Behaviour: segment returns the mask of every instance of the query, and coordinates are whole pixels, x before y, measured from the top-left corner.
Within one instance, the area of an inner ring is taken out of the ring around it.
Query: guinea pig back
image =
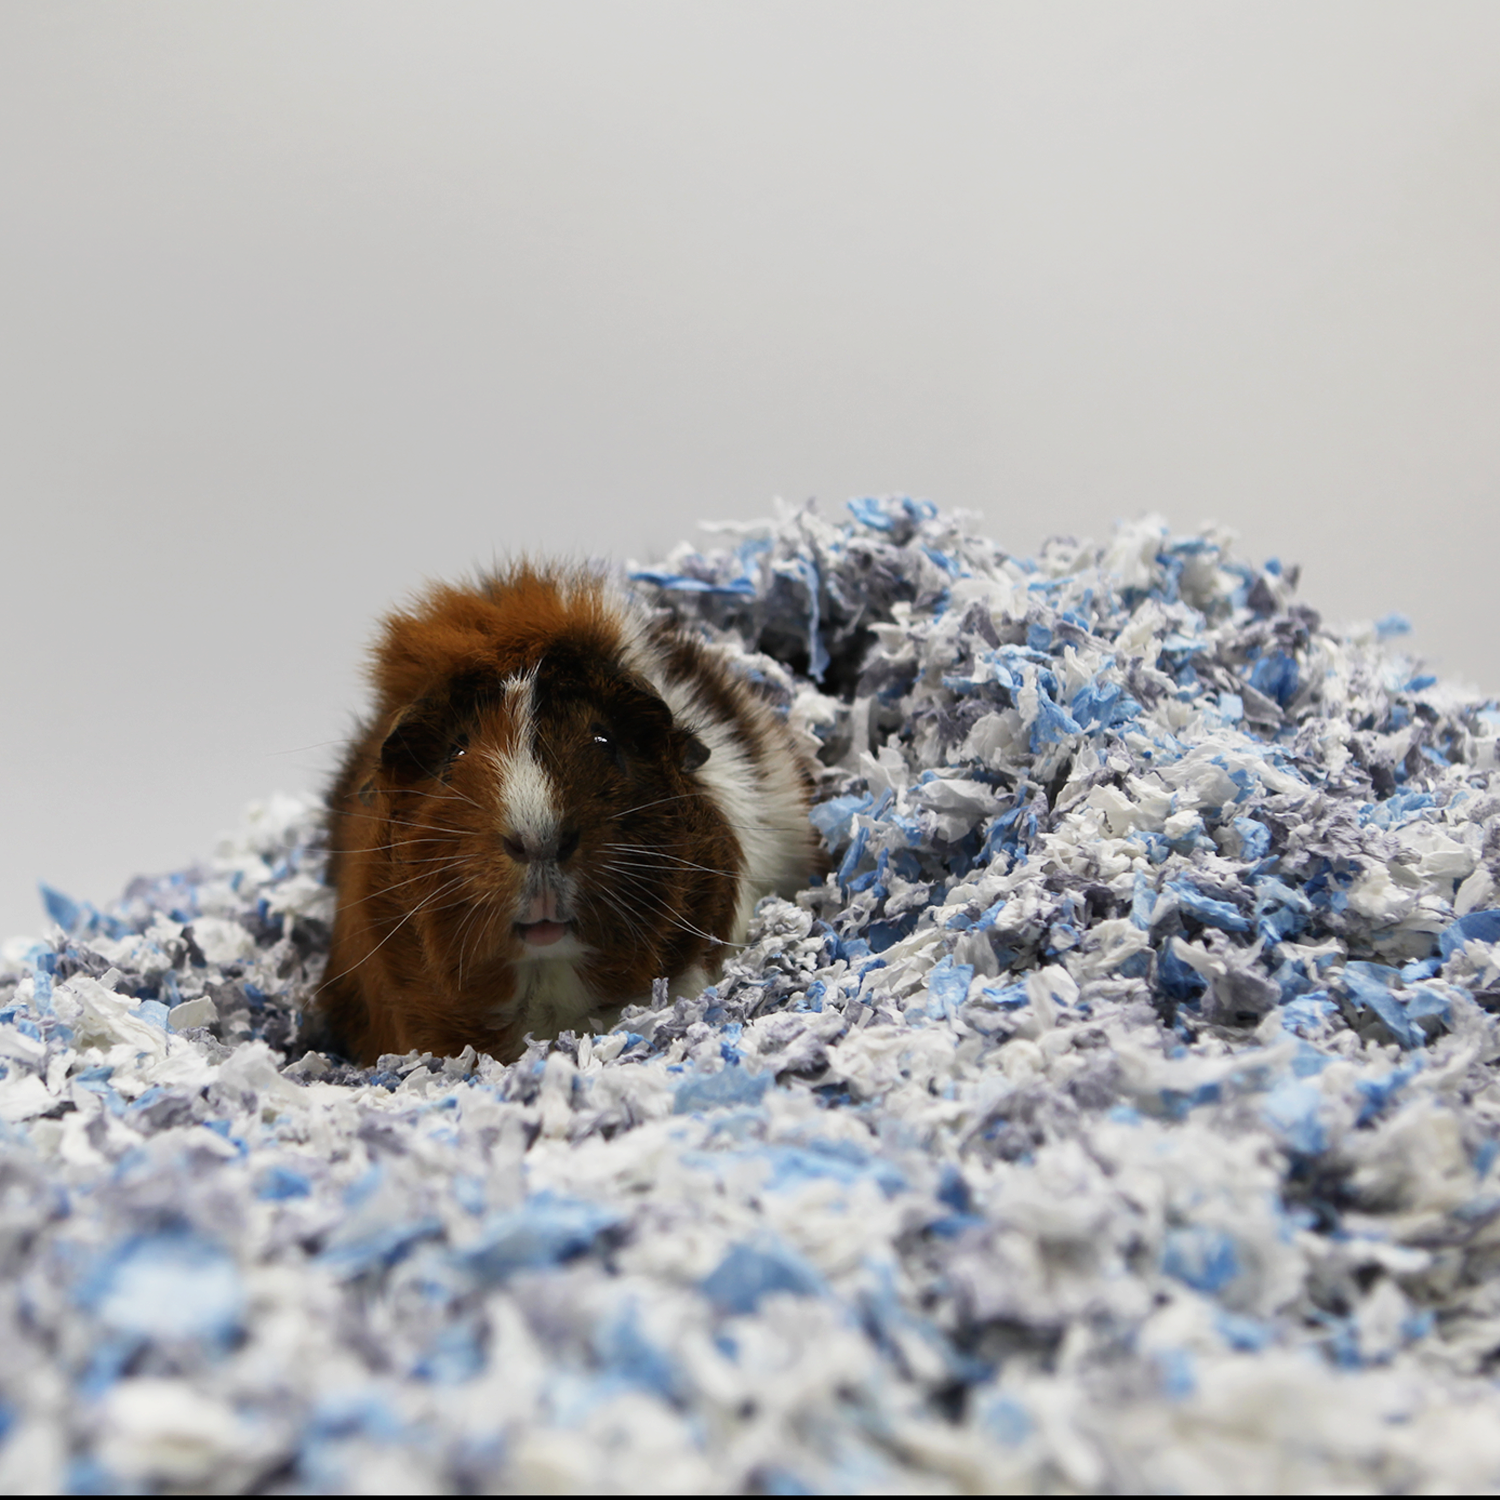
[[[415,1049],[450,1055],[470,1044],[505,1061],[519,1054],[525,1035],[551,1036],[649,996],[653,980],[665,976],[676,993],[694,992],[712,979],[728,944],[742,941],[756,900],[773,891],[790,895],[804,884],[818,863],[818,844],[807,818],[813,773],[786,726],[719,650],[642,608],[596,573],[520,565],[468,587],[434,586],[410,610],[390,614],[371,657],[376,709],[351,746],[329,797],[329,878],[338,899],[330,956],[308,1029],[324,1044],[362,1062]]]

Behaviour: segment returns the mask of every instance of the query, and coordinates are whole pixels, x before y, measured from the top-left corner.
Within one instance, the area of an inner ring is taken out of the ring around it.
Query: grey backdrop
[[[1248,555],[1302,561],[1305,598],[1335,618],[1406,611],[1441,668],[1500,689],[1493,583],[1500,532],[1500,4],[1477,3],[819,3],[444,4],[5,1],[0,16],[0,493],[4,519],[0,933],[41,929],[35,879],[102,902],[135,871],[168,869],[208,850],[250,796],[318,785],[360,695],[356,664],[373,616],[415,583],[519,547],[645,556],[690,533],[696,519],[763,515],[771,498],[905,491],[983,511],[989,531],[1020,552],[1054,531],[1103,536],[1114,516],[1156,507],[1182,528],[1213,516],[1239,529]]]

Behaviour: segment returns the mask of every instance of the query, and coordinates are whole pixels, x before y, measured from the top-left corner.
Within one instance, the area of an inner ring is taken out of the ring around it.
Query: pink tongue
[[[527,944],[535,946],[548,946],[560,940],[566,933],[566,924],[550,921],[540,921],[522,926],[523,939]]]

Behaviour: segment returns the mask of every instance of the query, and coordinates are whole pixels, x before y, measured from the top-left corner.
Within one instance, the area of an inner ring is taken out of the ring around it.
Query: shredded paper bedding
[[[613,1032],[534,1042],[520,1061],[390,1055],[368,1070],[297,1047],[297,1008],[317,987],[332,917],[315,806],[273,798],[204,866],[135,884],[107,911],[49,892],[50,936],[7,944],[0,987],[0,1487],[7,1490],[357,1492],[560,1490],[653,1492],[1493,1490],[1500,1486],[1500,896],[1497,704],[1424,673],[1399,650],[1404,621],[1333,631],[1295,597],[1293,569],[1241,564],[1219,532],[1174,537],[1156,518],[1123,526],[1106,547],[1053,539],[1034,561],[1015,558],[924,501],[857,500],[841,524],[804,508],[634,575],[637,589],[730,646],[819,750],[827,772],[814,815],[833,873],[793,901],[768,899],[717,985],[694,998],[631,1009]]]

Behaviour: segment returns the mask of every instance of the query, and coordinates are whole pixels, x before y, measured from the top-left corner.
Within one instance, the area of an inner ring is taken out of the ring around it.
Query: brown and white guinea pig
[[[651,614],[593,571],[520,564],[468,586],[434,586],[409,610],[390,614],[371,656],[376,709],[349,749],[329,798],[329,878],[338,899],[329,961],[308,1030],[322,1043],[366,1064],[385,1053],[456,1053],[469,1044],[504,1061],[519,1055],[525,1035],[550,1036],[649,997],[654,979],[666,976],[674,994],[695,993],[714,976],[729,944],[743,940],[754,904],[767,893],[794,894],[819,864],[819,845],[807,817],[814,771],[784,722],[713,645]]]

